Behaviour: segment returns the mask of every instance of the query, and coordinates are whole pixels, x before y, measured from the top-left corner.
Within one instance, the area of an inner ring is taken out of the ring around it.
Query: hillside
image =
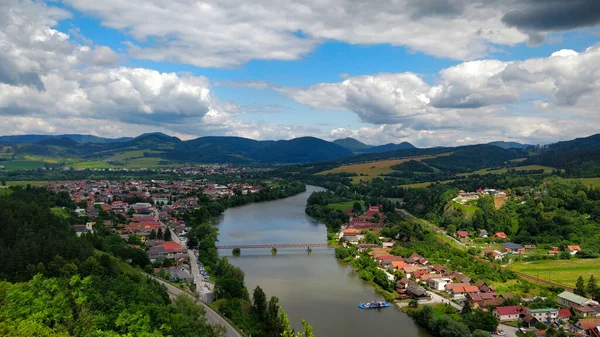
[[[406,142],[401,142],[403,143],[397,144],[391,143],[383,145],[377,146],[373,146],[366,149],[359,151],[362,153],[382,153],[394,151],[412,149],[416,149],[416,147],[410,143]]]
[[[371,148],[372,146],[363,143],[353,138],[347,137],[349,138],[337,139],[332,142],[332,143],[336,144],[350,150],[361,150]]]
[[[596,177],[600,176],[600,133],[589,137],[579,138],[569,141],[564,141],[549,145],[538,150],[530,156],[527,160],[523,162],[523,165],[541,165],[554,167],[564,169],[569,176],[586,177]]]
[[[132,139],[131,137],[114,138],[107,138],[99,137],[91,135],[73,134],[65,134],[63,135],[26,135],[4,136],[0,136],[0,144],[10,145],[14,144],[31,143],[49,139],[54,139],[67,138],[79,143],[101,143],[99,144],[108,143],[123,142]]]
[[[509,149],[513,148],[518,149],[525,149],[530,147],[533,145],[524,144],[516,142],[494,141],[496,142],[491,142],[487,144],[500,147],[505,149]]]

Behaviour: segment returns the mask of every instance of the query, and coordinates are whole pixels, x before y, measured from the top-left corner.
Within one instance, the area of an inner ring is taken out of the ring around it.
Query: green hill
[[[334,140],[333,143],[343,147],[350,150],[361,150],[371,148],[372,146],[363,143],[353,138],[347,137],[349,138],[338,139]]]

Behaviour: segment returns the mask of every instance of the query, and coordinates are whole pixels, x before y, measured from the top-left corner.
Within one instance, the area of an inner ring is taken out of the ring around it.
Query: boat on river
[[[362,309],[372,309],[389,307],[392,305],[388,302],[374,301],[373,302],[361,303],[357,306]]]

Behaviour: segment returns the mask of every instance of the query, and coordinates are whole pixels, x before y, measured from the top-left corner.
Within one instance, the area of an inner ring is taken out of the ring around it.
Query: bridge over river
[[[305,244],[288,244],[254,245],[228,245],[216,246],[217,249],[231,249],[238,248],[242,249],[271,248],[281,249],[292,248],[305,248],[309,249],[318,248],[331,248],[332,246],[328,244],[309,244],[303,243]]]

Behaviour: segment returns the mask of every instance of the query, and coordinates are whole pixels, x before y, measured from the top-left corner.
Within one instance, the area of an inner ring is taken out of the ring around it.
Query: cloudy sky
[[[0,134],[36,134],[84,133],[107,137],[133,136],[155,130],[187,139],[207,135],[225,135],[264,139],[287,139],[302,136],[314,136],[330,140],[350,136],[371,144],[408,141],[418,146],[458,145],[502,140],[541,144],[600,133],[600,1],[596,0],[307,0],[303,1],[277,0],[242,1],[238,0],[54,0],[50,1],[0,0]]]

